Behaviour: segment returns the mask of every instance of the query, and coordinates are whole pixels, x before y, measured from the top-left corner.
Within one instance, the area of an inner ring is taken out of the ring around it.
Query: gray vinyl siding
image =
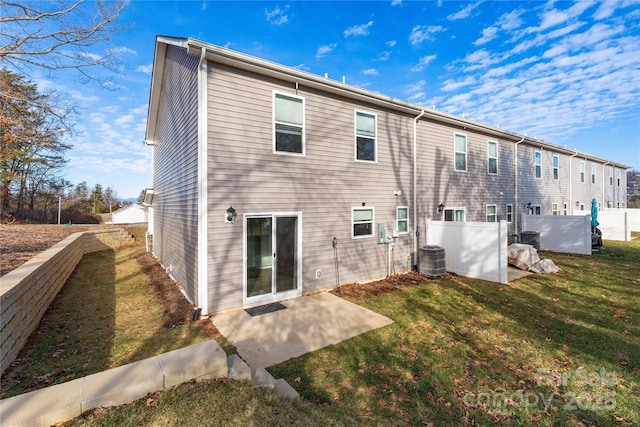
[[[443,214],[437,212],[438,204],[444,204],[446,208],[466,208],[466,221],[482,222],[486,221],[486,205],[496,205],[498,218],[506,219],[506,204],[513,204],[515,187],[513,176],[514,143],[490,136],[426,120],[420,120],[418,125],[417,176],[417,187],[419,214],[420,221],[424,222],[425,217],[437,220],[443,219]],[[467,171],[456,171],[454,167],[454,134],[466,135],[467,141]],[[487,142],[491,140],[498,143],[498,174],[488,174]],[[424,240],[421,236],[420,246],[424,244]],[[419,227],[424,228],[423,222]]]
[[[411,164],[412,118],[310,90],[301,85],[297,92],[293,85],[209,63],[208,93],[208,163],[209,255],[208,275],[210,312],[242,305],[243,285],[243,215],[253,213],[302,212],[302,291],[307,292],[336,285],[334,253],[331,243],[335,236],[338,240],[339,282],[344,283],[386,276],[386,245],[378,245],[376,238],[351,239],[351,207],[375,207],[375,223],[384,222],[389,230],[395,228],[396,206],[411,206]],[[293,156],[273,153],[272,126],[273,90],[303,97],[305,101],[305,126],[306,156]],[[355,162],[354,113],[356,109],[377,114],[377,163]],[[409,269],[408,255],[412,249],[413,213],[410,208],[409,233],[400,235],[396,242],[394,254],[397,273]],[[223,223],[223,213],[230,205],[236,209],[238,216],[235,224]],[[317,269],[323,271],[320,278],[314,277]],[[401,190],[402,196],[394,196],[394,190]]]
[[[180,285],[191,302],[197,302],[197,121],[197,58],[187,55],[185,49],[169,46],[167,50],[162,93],[157,124],[158,129],[154,147],[154,246],[154,253],[166,268],[171,267],[170,274]]]

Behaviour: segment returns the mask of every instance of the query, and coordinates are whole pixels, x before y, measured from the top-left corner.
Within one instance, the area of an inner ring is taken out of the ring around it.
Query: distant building
[[[111,224],[123,224],[144,223],[148,223],[148,213],[147,208],[139,204],[132,204],[134,205],[129,205],[112,212],[111,217]]]

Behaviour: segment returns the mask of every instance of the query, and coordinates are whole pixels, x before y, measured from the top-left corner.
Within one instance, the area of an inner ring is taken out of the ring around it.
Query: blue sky
[[[112,90],[79,83],[72,74],[34,74],[31,78],[43,88],[59,88],[80,106],[81,119],[64,176],[74,184],[85,180],[91,188],[97,183],[114,188],[121,198],[136,197],[144,187],[151,187],[151,151],[143,145],[155,35],[190,37],[335,79],[390,96],[544,140],[548,142],[623,163],[640,171],[640,1],[531,1],[397,1],[213,2],[131,1],[121,19],[129,28],[114,34],[108,46],[96,46],[94,54],[99,55],[106,49],[119,49],[124,72],[111,76]]]

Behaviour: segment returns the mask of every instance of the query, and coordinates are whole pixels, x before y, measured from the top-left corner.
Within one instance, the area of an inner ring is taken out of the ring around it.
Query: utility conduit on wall
[[[132,245],[136,241],[121,228],[75,233],[47,250],[37,255],[21,266],[2,277],[0,285],[0,375],[13,362],[31,334],[35,329],[49,306],[85,254]]]

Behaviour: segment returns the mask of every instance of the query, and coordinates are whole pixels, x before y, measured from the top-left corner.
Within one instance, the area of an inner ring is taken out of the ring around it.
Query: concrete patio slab
[[[281,302],[288,308],[252,317],[242,309],[212,315],[211,320],[218,329],[236,348],[241,357],[252,367],[269,367],[304,354],[345,340],[392,323],[391,319],[326,292],[322,292]]]

